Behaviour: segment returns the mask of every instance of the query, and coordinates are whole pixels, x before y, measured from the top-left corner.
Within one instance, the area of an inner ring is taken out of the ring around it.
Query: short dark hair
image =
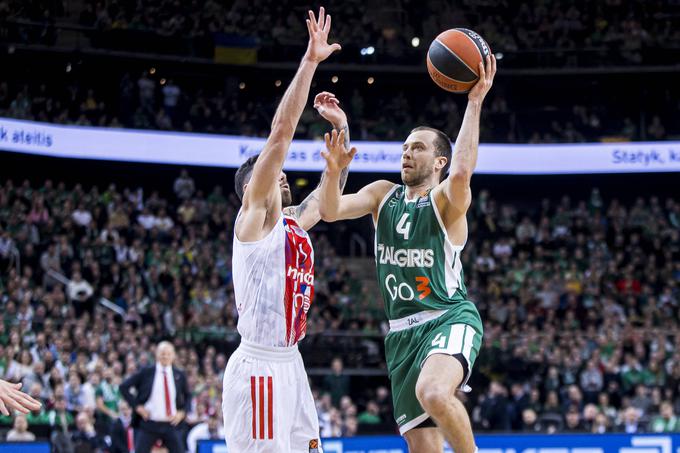
[[[248,183],[252,174],[255,164],[259,156],[258,154],[248,158],[244,163],[240,166],[235,175],[235,191],[241,202],[243,201],[244,189],[244,185]]]
[[[437,157],[446,156],[447,162],[441,171],[440,177],[440,181],[443,181],[446,177],[451,164],[452,156],[452,146],[450,138],[443,132],[437,129],[425,126],[420,126],[411,130],[411,134],[420,131],[429,131],[435,133],[435,138],[433,143]]]

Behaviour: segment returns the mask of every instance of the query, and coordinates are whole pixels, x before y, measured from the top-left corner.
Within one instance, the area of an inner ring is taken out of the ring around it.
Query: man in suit
[[[162,439],[165,446],[170,453],[183,453],[184,449],[178,426],[184,419],[191,403],[191,397],[185,374],[178,369],[172,366],[175,358],[174,348],[170,342],[160,342],[156,350],[156,364],[141,370],[124,381],[120,386],[122,396],[135,411],[133,418],[133,426],[136,430],[135,437],[135,453],[149,453],[153,445],[158,439]],[[135,395],[130,391],[135,388]]]
[[[133,453],[134,451],[136,431],[132,425],[132,409],[128,403],[124,400],[121,400],[118,405],[120,415],[113,423],[111,427],[111,442],[110,453]]]

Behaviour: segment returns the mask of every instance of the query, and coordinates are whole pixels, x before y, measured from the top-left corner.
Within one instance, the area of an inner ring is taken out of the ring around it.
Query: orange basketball
[[[441,32],[430,45],[427,56],[427,66],[429,74],[435,83],[445,90],[457,93],[466,93],[473,87],[479,78],[479,62],[485,60],[491,53],[489,46],[481,36],[472,30],[461,28],[456,28]]]

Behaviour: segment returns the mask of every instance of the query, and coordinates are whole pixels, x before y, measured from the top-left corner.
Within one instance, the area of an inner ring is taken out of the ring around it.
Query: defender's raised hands
[[[327,170],[332,173],[339,173],[344,169],[349,166],[357,151],[355,147],[353,147],[349,150],[347,150],[344,143],[345,135],[345,131],[343,130],[339,133],[334,129],[331,134],[327,133],[325,134],[326,150],[321,152],[322,157],[326,160],[327,166]]]
[[[305,57],[306,58],[316,63],[320,63],[330,56],[335,51],[341,50],[340,44],[336,43],[332,44],[328,44],[328,37],[331,26],[331,16],[325,14],[325,10],[322,6],[319,11],[318,20],[312,10],[308,11],[309,17],[306,21],[309,34],[309,42]]]

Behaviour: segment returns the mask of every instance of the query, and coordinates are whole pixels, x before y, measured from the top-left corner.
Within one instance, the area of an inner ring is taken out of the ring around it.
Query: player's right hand
[[[326,150],[321,152],[327,164],[327,170],[330,172],[340,172],[347,167],[348,167],[357,152],[356,148],[352,147],[349,151],[344,146],[345,133],[343,129],[339,134],[337,130],[333,130],[331,134],[327,133],[325,134]]]
[[[325,15],[325,11],[322,6],[319,11],[319,17],[317,21],[313,11],[308,10],[309,18],[306,22],[309,33],[309,41],[307,50],[304,59],[308,59],[316,63],[320,63],[330,56],[335,51],[341,50],[341,46],[337,43],[331,44],[327,42],[331,26],[331,15]]]

